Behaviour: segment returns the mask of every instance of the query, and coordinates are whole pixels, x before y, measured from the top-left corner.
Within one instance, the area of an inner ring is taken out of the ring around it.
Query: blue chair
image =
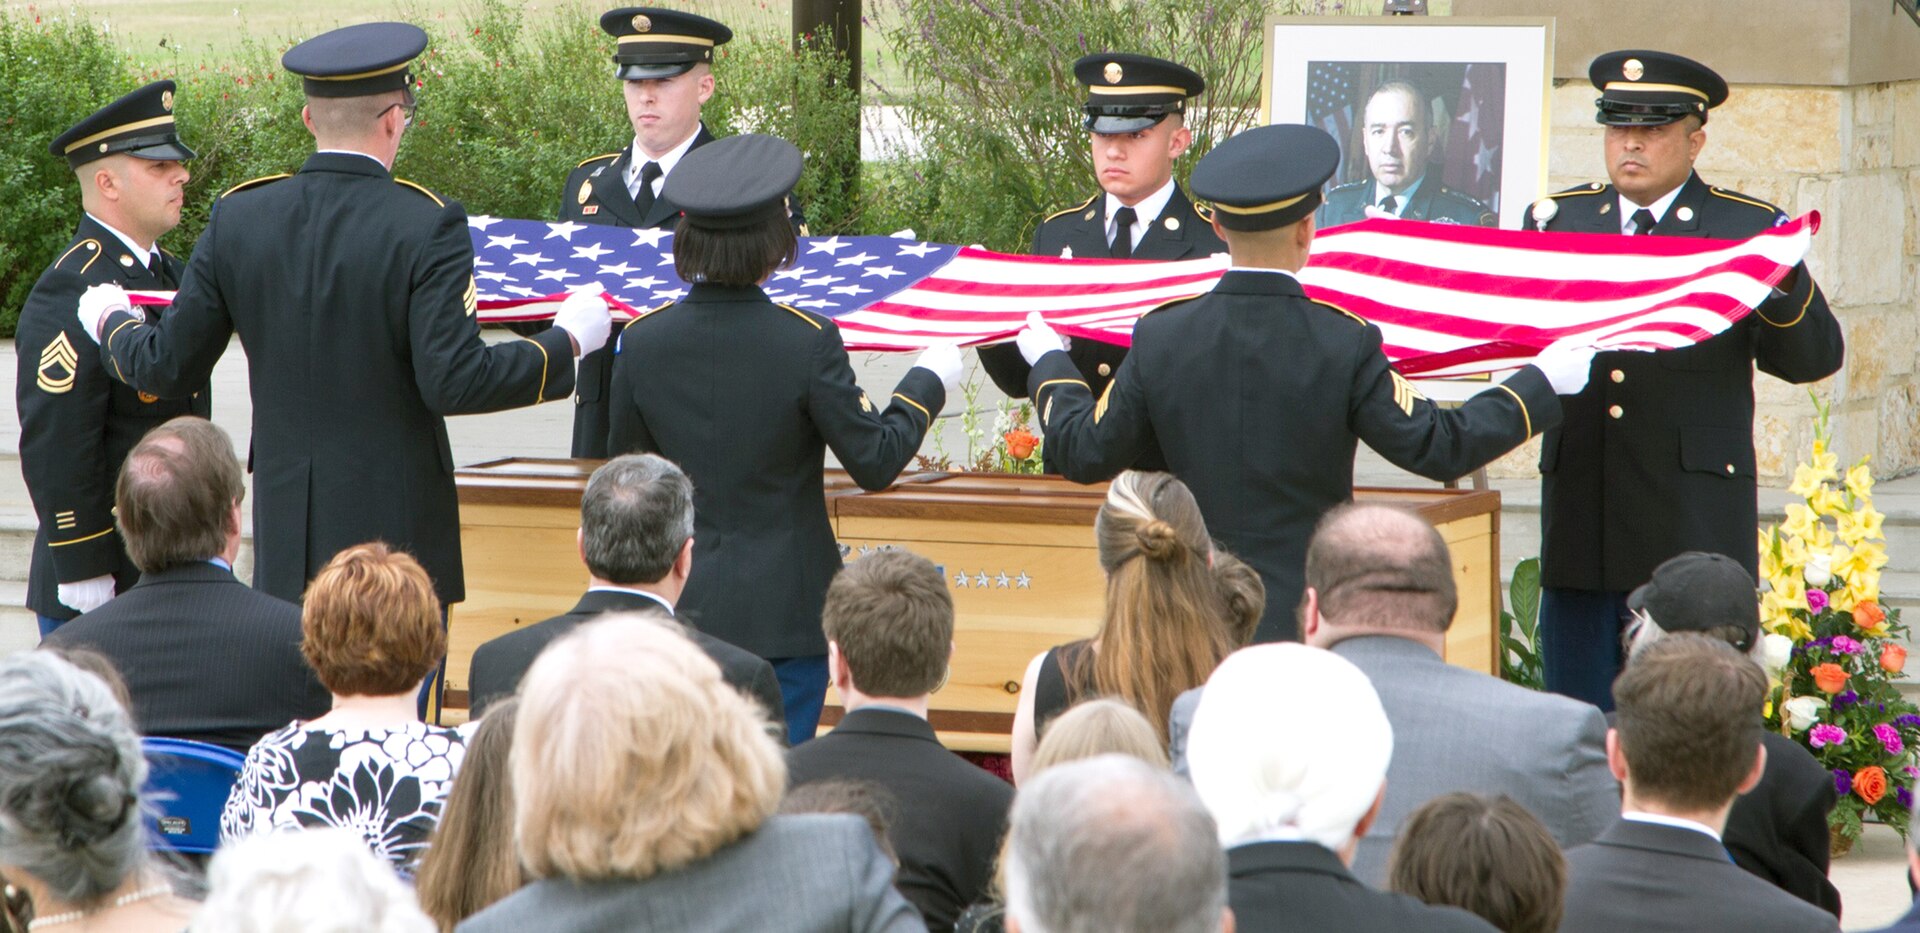
[[[246,756],[229,749],[207,743],[171,738],[142,738],[143,753],[150,770],[144,795],[150,811],[145,818],[151,848],[168,849],[185,854],[211,854],[218,846],[221,815],[231,791],[240,775]]]

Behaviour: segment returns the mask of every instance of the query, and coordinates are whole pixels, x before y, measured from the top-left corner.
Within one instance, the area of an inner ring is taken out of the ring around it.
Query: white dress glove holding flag
[[[101,340],[100,327],[105,317],[114,312],[131,313],[131,303],[126,291],[120,285],[107,283],[92,286],[83,293],[78,303],[78,320],[87,336],[97,343]]]
[[[1040,358],[1049,352],[1065,349],[1065,342],[1053,328],[1045,322],[1037,312],[1030,312],[1027,318],[1025,328],[1016,336],[1016,344],[1022,356],[1029,365],[1036,364]]]
[[[554,325],[566,331],[578,346],[576,356],[584,356],[606,345],[611,325],[610,313],[603,292],[583,290],[572,293],[563,301],[554,318]]]
[[[931,345],[919,355],[914,365],[921,368],[926,368],[940,378],[947,393],[952,393],[958,386],[963,365],[961,355],[957,344],[950,341],[942,341]]]
[[[1557,342],[1545,348],[1533,361],[1533,365],[1543,371],[1557,395],[1574,395],[1582,391],[1588,383],[1592,359],[1597,351],[1593,347],[1573,345],[1562,342]]]

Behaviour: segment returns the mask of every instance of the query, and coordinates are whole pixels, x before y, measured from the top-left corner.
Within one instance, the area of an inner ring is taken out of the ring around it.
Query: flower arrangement
[[[1816,398],[1816,435],[1810,460],[1797,466],[1789,491],[1803,501],[1786,505],[1784,522],[1760,530],[1761,617],[1767,658],[1775,680],[1765,711],[1769,726],[1801,742],[1832,773],[1839,800],[1828,818],[1836,852],[1844,852],[1862,832],[1862,820],[1870,816],[1906,835],[1915,779],[1919,775],[1920,709],[1903,697],[1891,681],[1905,669],[1905,624],[1879,601],[1881,572],[1887,561],[1881,514],[1872,507],[1873,478],[1866,457],[1842,473],[1831,449],[1827,407]]]
[[[945,451],[944,437],[938,430],[930,432],[932,452],[916,455],[917,467],[924,470],[1025,474],[1043,473],[1042,449],[1045,443],[1039,431],[1032,424],[1033,406],[1026,400],[1001,399],[996,408],[983,410],[977,403],[984,382],[976,368],[962,384],[963,405],[960,421],[968,449],[958,460]],[[993,412],[992,423],[985,422],[983,414]]]

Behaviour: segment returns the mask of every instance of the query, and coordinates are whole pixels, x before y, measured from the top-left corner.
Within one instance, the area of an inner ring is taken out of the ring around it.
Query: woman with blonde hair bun
[[[1123,701],[1146,717],[1163,747],[1167,741],[1168,712],[1178,694],[1202,683],[1234,646],[1228,601],[1212,571],[1212,542],[1191,490],[1169,473],[1126,471],[1112,480],[1095,524],[1099,560],[1107,577],[1103,618],[1095,637],[1058,646],[1034,658],[1028,666],[1014,724],[1012,767],[1016,783],[1027,777],[1036,745],[1052,718],[1082,699],[1101,695]]]

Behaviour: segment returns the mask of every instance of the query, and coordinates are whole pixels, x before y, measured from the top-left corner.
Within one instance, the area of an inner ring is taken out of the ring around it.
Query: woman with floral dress
[[[454,729],[425,724],[417,716],[416,698],[422,683],[446,654],[446,638],[431,581],[413,557],[378,543],[355,546],[335,556],[310,584],[303,607],[303,653],[335,700],[332,711],[312,721],[295,721],[255,743],[222,815],[223,840],[285,829],[337,826],[358,832],[375,852],[407,877],[438,822],[441,807],[465,752],[463,736]]]

